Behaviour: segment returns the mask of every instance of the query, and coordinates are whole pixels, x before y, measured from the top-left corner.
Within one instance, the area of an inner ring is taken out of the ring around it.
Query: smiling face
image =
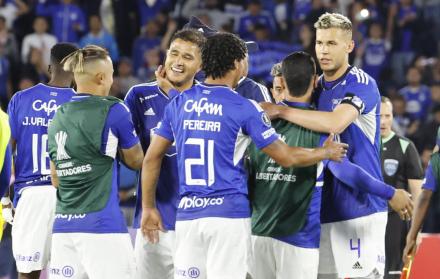
[[[171,44],[166,56],[165,64],[166,76],[169,81],[178,88],[185,87],[190,87],[196,74],[201,68],[201,53],[199,48],[196,44],[180,39],[175,39]]]
[[[350,33],[338,28],[330,28],[326,29],[317,29],[316,34],[316,42],[315,49],[319,64],[324,73],[325,77],[331,80],[337,79],[344,73],[348,66],[348,56],[354,47],[354,43],[351,38]]]

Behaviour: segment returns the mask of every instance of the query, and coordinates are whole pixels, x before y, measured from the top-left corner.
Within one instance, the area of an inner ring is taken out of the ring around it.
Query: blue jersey
[[[424,189],[431,190],[432,192],[436,192],[438,187],[438,183],[431,164],[430,162],[425,172],[425,176],[422,187]]]
[[[131,111],[134,125],[137,132],[141,140],[143,150],[146,151],[150,144],[151,137],[158,124],[162,119],[165,107],[175,95],[169,96],[162,92],[160,88],[157,86],[157,82],[152,82],[134,86],[130,89],[126,95],[125,102]],[[164,228],[168,230],[174,230],[175,226],[178,195],[178,178],[176,148],[173,144],[168,150],[162,162],[160,175],[157,183],[156,204],[159,211],[162,217]],[[137,196],[135,214],[133,227],[140,228],[140,221],[142,210],[142,202],[141,181],[139,180],[137,191]]]
[[[430,106],[432,102],[430,89],[426,85],[422,85],[416,88],[407,86],[399,90],[399,94],[405,98],[406,102],[406,111],[411,120],[419,120],[424,121],[428,115]]]
[[[374,79],[379,79],[382,72],[386,65],[388,61],[388,55],[390,46],[385,40],[381,39],[379,40],[367,39],[365,43],[365,50],[363,58],[363,70],[368,74]]]
[[[243,156],[251,138],[259,149],[264,148],[279,138],[271,126],[270,121],[263,111],[255,102],[244,98],[226,86],[201,84],[196,84],[190,89],[175,97],[165,109],[164,117],[156,132],[156,134],[176,143],[179,178],[179,191],[181,198],[178,207],[177,220],[188,220],[206,217],[246,218],[250,217],[250,206],[248,198],[247,176],[243,167]]]
[[[118,180],[117,162],[115,159],[113,167],[113,175],[110,196],[106,206],[100,211],[85,214],[56,214],[53,229],[53,233],[70,233],[74,232],[91,233],[126,233],[127,230],[124,218],[119,207],[118,190]],[[114,158],[116,147],[124,149],[129,149],[139,142],[139,140],[135,132],[129,109],[123,104],[117,103],[110,108],[102,134],[101,153]],[[72,98],[72,101],[79,101],[83,98],[87,98],[89,95],[82,94]]]
[[[324,183],[324,174],[323,170],[325,165],[321,162],[319,162],[317,170],[317,178],[314,191],[307,212],[307,216],[306,221],[304,225],[301,230],[294,234],[289,236],[275,238],[277,239],[295,246],[305,248],[319,248],[321,227],[320,222],[321,206],[322,190]]]
[[[243,77],[243,78],[239,80],[238,84],[235,90],[238,94],[248,99],[254,100],[255,101],[259,103],[262,102],[272,102],[271,96],[267,88],[263,85],[247,77]]]
[[[349,144],[347,156],[348,160],[360,167],[376,179],[382,180],[379,151],[380,121],[380,94],[375,81],[367,74],[361,70],[355,67],[350,67],[342,77],[331,83],[325,82],[323,77],[319,80],[320,85],[317,91],[318,103],[318,109],[322,111],[333,111],[334,108],[341,103],[353,105],[359,112],[358,118],[352,123],[339,135],[340,141]],[[387,210],[387,204],[385,200],[379,197],[351,188],[336,178],[327,170],[324,178],[326,186],[323,191],[323,196],[321,222],[326,223],[347,220],[372,214],[373,213]]]
[[[51,185],[50,174],[50,163],[47,147],[48,136],[47,134],[48,126],[51,122],[57,109],[64,103],[69,101],[75,94],[74,90],[70,88],[51,87],[40,83],[30,88],[16,93],[12,98],[8,107],[9,122],[11,129],[11,136],[16,142],[15,171],[15,182],[14,186],[15,194],[15,201],[18,200],[20,191],[25,187],[37,185]]]

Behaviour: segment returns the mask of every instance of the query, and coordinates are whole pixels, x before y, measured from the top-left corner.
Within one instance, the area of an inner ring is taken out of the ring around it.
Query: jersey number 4
[[[205,140],[200,138],[189,138],[185,141],[185,145],[194,145],[199,147],[200,153],[200,157],[196,158],[189,158],[185,159],[184,163],[185,169],[185,182],[187,185],[206,186],[210,186],[215,183],[214,160],[214,140],[207,140],[207,145],[205,144]],[[207,162],[207,179],[193,178],[192,167],[195,166],[205,166]]]

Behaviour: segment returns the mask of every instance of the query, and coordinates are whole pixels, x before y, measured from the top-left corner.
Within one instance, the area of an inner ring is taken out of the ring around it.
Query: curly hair
[[[208,38],[202,49],[202,69],[205,73],[207,77],[211,77],[215,79],[224,77],[229,71],[235,69],[234,61],[240,61],[246,57],[247,53],[247,48],[244,41],[235,35],[230,33],[218,33]]]

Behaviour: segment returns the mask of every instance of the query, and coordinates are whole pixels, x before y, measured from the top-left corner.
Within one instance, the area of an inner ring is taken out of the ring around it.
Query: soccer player
[[[253,208],[252,215],[252,233],[253,253],[255,261],[255,270],[254,275],[256,279],[287,278],[293,273],[297,279],[317,278],[319,259],[320,220],[321,195],[323,183],[323,169],[327,168],[339,179],[351,187],[357,184],[364,188],[373,188],[376,194],[388,199],[399,196],[394,194],[394,188],[374,178],[346,159],[339,163],[325,161],[317,166],[298,168],[282,168],[253,145],[249,148],[250,160],[250,178],[251,200]],[[282,71],[281,82],[287,89],[282,105],[307,110],[311,109],[312,92],[315,86],[316,76],[316,69],[314,59],[308,54],[304,52],[296,52],[283,59],[280,71]],[[289,145],[313,148],[319,145],[321,134],[283,120],[277,120],[272,123],[275,129]]]
[[[424,174],[421,163],[420,157],[414,145],[409,139],[396,135],[391,129],[393,121],[393,109],[391,101],[386,97],[381,97],[380,124],[382,142],[381,149],[382,174],[386,183],[392,185],[398,189],[404,189],[411,192],[412,196],[416,200],[421,190],[422,181]],[[402,269],[402,254],[405,244],[406,238],[409,228],[408,222],[402,221],[395,211],[389,211],[386,231],[385,246],[386,260],[384,279],[400,278],[400,272]]]
[[[49,128],[48,150],[51,161],[51,169],[52,183],[57,189],[56,213],[53,228],[50,272],[50,278],[109,278],[132,279],[135,275],[135,260],[131,242],[118,201],[118,177],[116,157],[118,153],[127,166],[134,169],[141,169],[143,153],[131,119],[130,111],[119,99],[107,96],[113,81],[113,65],[107,51],[101,47],[90,45],[76,51],[63,60],[65,70],[73,72],[78,94],[69,102],[62,105],[59,109]]]
[[[247,190],[247,181],[243,167],[243,156],[251,137],[257,146],[283,166],[312,165],[326,158],[339,159],[344,155],[345,144],[338,145],[329,139],[323,148],[309,149],[290,147],[279,139],[268,118],[255,102],[244,98],[231,89],[235,87],[242,74],[247,50],[244,42],[235,35],[227,33],[219,33],[208,38],[202,50],[202,67],[207,77],[204,83],[195,85],[173,99],[165,109],[163,119],[155,134],[145,157],[142,169],[143,210],[142,215],[141,230],[153,243],[158,241],[158,230],[164,230],[160,215],[155,206],[155,189],[162,159],[172,142],[176,142],[179,177],[180,200],[177,213],[176,230],[175,278],[246,278],[250,256],[250,211]],[[158,81],[163,84],[162,88],[172,86],[161,76],[164,72],[160,69],[157,73]]]
[[[259,83],[248,77],[247,78],[249,65],[248,62],[248,56],[249,52],[258,51],[258,45],[252,41],[246,42],[247,50],[246,58],[243,62],[244,64],[242,76],[238,82],[234,90],[242,96],[249,99],[253,100],[257,102],[272,102],[270,95],[266,87]],[[206,38],[220,32],[206,25],[202,22],[196,16],[192,16],[189,21],[184,27],[198,30],[203,33]]]
[[[173,144],[167,151],[162,163],[160,176],[158,180],[156,199],[157,207],[163,219],[163,223],[166,233],[160,232],[160,242],[154,246],[144,238],[139,228],[142,209],[142,200],[141,182],[139,179],[134,223],[134,227],[138,229],[136,235],[135,250],[138,278],[174,278],[173,260],[175,236],[175,228],[178,194],[178,180],[177,169],[176,148]],[[193,29],[178,31],[172,38],[164,64],[166,77],[179,92],[186,90],[193,86],[196,73],[201,69],[201,47],[206,40],[202,33]],[[178,92],[173,91],[169,94],[160,88],[156,82],[152,82],[134,86],[129,91],[125,99],[126,105],[130,108],[135,128],[140,137],[144,152],[149,148],[150,141],[155,129],[162,118],[165,107]]]
[[[286,90],[282,75],[281,68],[281,63],[277,63],[275,64],[274,64],[271,70],[271,75],[273,78],[273,82],[271,90],[272,96],[276,104],[277,104],[283,101],[285,97],[284,95]]]
[[[56,200],[56,191],[51,185],[49,159],[47,145],[47,129],[60,105],[70,100],[75,93],[71,86],[73,78],[72,73],[65,72],[60,63],[62,59],[78,49],[73,44],[60,43],[51,48],[51,63],[49,67],[51,78],[48,84],[38,84],[30,88],[16,93],[10,101],[8,108],[12,147],[16,154],[14,163],[15,175],[14,191],[15,219],[12,231],[13,253],[16,260],[19,278],[39,278],[40,271],[45,268],[49,260],[52,226]]]
[[[366,171],[376,179],[382,180],[379,152],[379,125],[380,95],[375,81],[360,69],[349,65],[348,58],[354,47],[351,22],[343,15],[326,13],[320,17],[315,24],[316,32],[316,52],[323,75],[319,80],[319,87],[316,94],[316,101],[319,111],[309,111],[268,104],[264,105],[272,116],[276,115],[293,123],[315,131],[338,134],[341,141],[349,143],[348,159]],[[387,217],[387,204],[385,199],[376,195],[372,195],[369,189],[353,189],[326,171],[323,196],[321,220],[322,224],[319,273],[321,278],[369,277],[384,275],[385,256],[384,240]],[[410,219],[412,206],[408,193],[397,191],[393,194],[401,197],[391,199],[400,203],[389,203],[402,217]]]

